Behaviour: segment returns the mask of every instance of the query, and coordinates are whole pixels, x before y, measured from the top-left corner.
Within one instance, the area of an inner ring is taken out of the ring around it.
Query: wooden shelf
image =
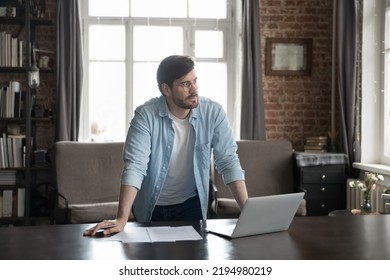
[[[25,122],[25,119],[23,118],[0,118],[0,121],[15,122]],[[34,117],[31,117],[31,121],[33,121],[38,122],[36,121],[47,122],[51,121],[54,119],[51,117],[42,117],[38,118]]]
[[[26,67],[0,67],[0,72],[5,72],[22,73],[26,73]],[[54,73],[54,69],[39,69],[39,72],[42,73]]]
[[[0,72],[9,72],[20,73],[24,73],[26,72],[26,68],[24,67],[0,67]]]
[[[0,17],[0,24],[7,24],[24,25],[25,23],[25,18],[23,17]],[[54,22],[53,21],[49,19],[39,18],[31,18],[30,20],[30,24],[38,26],[39,25],[47,25],[49,26],[54,24]]]

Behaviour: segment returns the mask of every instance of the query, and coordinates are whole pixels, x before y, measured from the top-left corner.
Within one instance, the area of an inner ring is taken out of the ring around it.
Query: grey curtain
[[[264,105],[262,90],[261,51],[260,43],[259,16],[259,0],[243,0],[242,16],[243,40],[242,46],[243,50],[242,95],[241,126],[241,139],[254,140],[266,140],[265,128]]]
[[[340,107],[340,137],[341,151],[348,155],[351,167],[353,162],[359,162],[361,157],[360,128],[360,105],[358,95],[360,68],[360,59],[358,53],[360,33],[358,28],[359,24],[359,11],[360,9],[359,0],[345,1],[336,1],[337,3],[337,45],[336,49],[337,57],[337,66],[336,70]]]
[[[79,4],[79,0],[58,0],[57,23],[57,112],[56,135],[56,141],[68,140],[69,141],[77,141],[79,132],[80,110],[83,74],[83,54],[82,45],[81,22]]]

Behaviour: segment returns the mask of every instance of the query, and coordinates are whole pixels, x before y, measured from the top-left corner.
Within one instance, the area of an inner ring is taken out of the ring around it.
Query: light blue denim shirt
[[[133,207],[133,212],[137,220],[141,222],[150,221],[154,209],[166,177],[174,139],[174,131],[172,127],[172,121],[169,117],[167,104],[164,95],[149,101],[135,110],[135,115],[131,122],[127,136],[123,155],[124,161],[124,168],[121,181],[122,185],[130,185],[139,189]],[[193,160],[195,181],[201,204],[203,219],[207,218],[211,151],[213,152],[216,166],[221,173],[225,184],[238,180],[244,180],[244,172],[241,167],[236,151],[237,146],[223,108],[217,103],[204,97],[199,97],[199,106],[192,110],[189,118],[189,122],[195,133],[195,144]]]

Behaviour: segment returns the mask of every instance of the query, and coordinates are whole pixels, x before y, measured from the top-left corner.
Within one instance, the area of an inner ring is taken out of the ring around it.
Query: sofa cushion
[[[294,168],[293,149],[290,141],[278,140],[267,141],[265,140],[237,140],[238,149],[237,152],[242,167],[245,172],[245,179],[249,197],[268,195],[287,193],[294,192]],[[218,190],[218,198],[234,198],[229,190],[225,185],[220,174],[214,171],[214,183]]]
[[[54,144],[54,170],[56,189],[60,195],[57,202],[57,209],[53,212],[58,214],[55,218],[57,223],[78,222],[98,222],[101,218],[110,219],[115,217],[117,209],[117,203],[119,198],[121,174],[123,169],[123,161],[122,157],[124,142],[89,143],[81,142],[61,141]],[[61,218],[67,218],[67,220],[61,220]]]
[[[118,202],[107,202],[103,203],[79,204],[69,204],[69,217],[70,223],[90,223],[99,222],[103,220],[111,219],[115,219],[117,212]]]
[[[284,140],[240,140],[236,142],[238,147],[237,152],[242,167],[245,172],[245,180],[248,192],[248,196],[251,197],[291,193],[295,191],[294,186],[294,165],[293,150],[291,142]],[[240,211],[231,193],[229,188],[225,186],[221,175],[216,170],[212,172],[212,179],[217,191],[216,198],[219,202],[213,203],[211,209],[216,211],[218,217],[230,217],[235,214],[237,217]],[[302,201],[301,205],[296,215],[306,215],[305,201]]]

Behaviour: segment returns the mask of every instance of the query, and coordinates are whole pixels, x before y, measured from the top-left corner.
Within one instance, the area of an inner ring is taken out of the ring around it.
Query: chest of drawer
[[[304,190],[305,194],[304,198],[306,199],[307,215],[328,215],[328,213],[334,210],[341,209],[345,209],[346,198],[345,189],[345,184],[306,184],[308,185],[302,186],[302,190]]]
[[[323,199],[307,199],[306,204],[309,216],[324,215],[328,215],[331,211],[340,209],[344,209],[345,205],[344,205],[343,201],[339,200]]]
[[[305,185],[302,185],[301,189],[305,192],[305,198],[308,199],[321,199],[338,198],[343,195],[345,190],[345,186],[342,184],[309,184]]]
[[[317,166],[305,167],[301,168],[301,185],[310,184],[330,184],[343,183],[345,180],[345,170],[344,165],[330,165],[326,166]]]

